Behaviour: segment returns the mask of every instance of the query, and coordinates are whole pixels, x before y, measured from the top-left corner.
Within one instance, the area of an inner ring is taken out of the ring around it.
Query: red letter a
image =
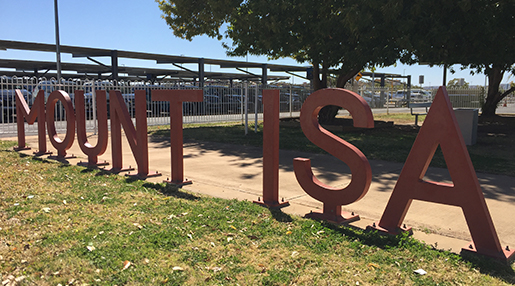
[[[503,250],[501,246],[488,209],[474,169],[467,150],[445,88],[440,87],[416,139],[381,219],[377,228],[394,234],[399,230],[413,199],[418,200],[461,207],[463,211],[473,242],[470,247],[464,249],[506,261],[513,252]],[[438,183],[422,180],[439,144],[441,147],[453,184]]]

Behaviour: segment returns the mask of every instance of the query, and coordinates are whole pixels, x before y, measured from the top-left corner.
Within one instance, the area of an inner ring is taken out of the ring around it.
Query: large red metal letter
[[[289,202],[279,202],[279,134],[280,94],[279,90],[263,90],[264,121],[263,136],[263,201],[255,201],[253,202],[270,208],[281,208],[289,205]]]
[[[203,90],[152,90],[152,101],[165,101],[169,102],[170,118],[170,131],[171,153],[171,180],[166,180],[165,182],[180,186],[187,184],[191,184],[192,181],[184,180],[183,151],[182,106],[182,102],[199,102],[203,101]]]
[[[143,90],[136,90],[135,95],[136,129],[134,126],[129,114],[126,104],[120,91],[112,90],[109,93],[110,105],[111,127],[112,163],[112,167],[111,172],[118,172],[130,170],[133,168],[124,168],[122,165],[122,152],[121,129],[122,125],[134,157],[138,166],[138,171],[137,176],[141,178],[149,177],[148,141],[147,132],[146,99],[146,92]],[[156,173],[151,175],[160,175]]]
[[[107,105],[106,92],[107,91],[101,90],[96,91],[96,110],[98,118],[98,137],[96,146],[94,148],[88,141],[86,131],[86,121],[84,97],[84,91],[80,90],[75,90],[75,102],[77,122],[77,136],[81,150],[88,156],[87,166],[98,166],[98,156],[103,154],[106,151],[108,143]],[[104,163],[99,165],[105,165]],[[95,112],[94,108],[93,112]]]
[[[57,157],[59,159],[64,159],[66,156],[66,150],[70,149],[73,143],[75,135],[75,113],[72,102],[68,94],[64,91],[60,90],[56,90],[51,93],[47,99],[46,112],[47,130],[48,128],[49,137],[51,144],[58,150]],[[65,138],[62,140],[59,138],[56,131],[54,115],[55,115],[55,106],[58,101],[61,101],[63,107],[66,113],[66,124],[67,128]]]
[[[299,158],[294,158],[294,172],[299,183],[307,194],[324,203],[323,213],[311,213],[306,216],[338,223],[346,223],[359,219],[359,216],[346,213],[342,213],[341,206],[349,204],[362,198],[367,192],[371,184],[372,174],[370,165],[364,154],[356,147],[321,127],[318,121],[318,113],[324,106],[329,105],[339,106],[348,110],[353,118],[355,127],[372,128],[374,124],[372,112],[365,100],[354,92],[342,89],[323,89],[315,92],[309,96],[302,106],[300,120],[302,129],[307,138],[313,143],[344,162],[349,166],[352,174],[352,179],[349,185],[342,189],[336,189],[324,184],[317,179],[312,172],[309,159]]]
[[[407,159],[388,203],[380,221],[375,228],[393,234],[398,232],[413,199],[418,200],[461,207],[474,242],[463,249],[507,261],[513,257],[514,251],[503,250],[501,246],[474,169],[464,142],[445,87],[440,87]],[[453,184],[438,183],[422,180],[439,144],[440,146],[449,170]]]
[[[31,110],[29,108],[20,90],[16,90],[16,103],[18,138],[18,146],[15,150],[31,149],[26,146],[24,123],[24,118],[28,124],[34,124],[37,117],[38,121],[38,146],[39,150],[34,154],[39,155],[48,154],[51,152],[47,152],[46,135],[46,130],[45,126],[46,122],[45,113],[45,108],[44,91],[40,89],[35,99]]]

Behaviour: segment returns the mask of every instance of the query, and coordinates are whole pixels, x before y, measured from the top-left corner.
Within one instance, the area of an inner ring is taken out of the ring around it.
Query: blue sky
[[[192,42],[175,37],[161,17],[161,13],[156,2],[152,0],[90,0],[86,1],[70,0],[60,0],[58,4],[59,11],[60,41],[61,45],[81,46],[142,52],[222,59],[246,60],[243,58],[228,58],[220,41],[203,36],[196,37]],[[55,44],[54,0],[0,0],[0,39]],[[382,68],[376,71],[406,75],[412,74],[412,83],[418,84],[419,75],[425,75],[424,86],[441,84],[443,72],[439,67],[430,68],[426,66],[408,66],[399,64],[395,67]],[[55,61],[55,53],[47,53],[27,52],[12,50],[0,51],[0,59],[17,59]],[[484,85],[485,81],[485,75],[470,76],[469,71],[460,71],[457,66],[457,74],[447,74],[447,80],[454,78],[463,78],[471,84]],[[156,67],[165,67],[148,61],[126,60],[120,60],[120,64],[135,66]],[[272,63],[295,65],[302,65],[289,58],[269,62]],[[249,56],[249,62],[267,62],[266,57]],[[70,55],[62,54],[62,62],[76,62],[80,59],[72,59]],[[217,66],[206,66],[206,71],[214,71],[219,70]],[[503,83],[515,80],[505,76]],[[295,78],[296,84],[302,80]],[[224,70],[230,73],[234,70]],[[110,62],[105,58],[104,63]]]

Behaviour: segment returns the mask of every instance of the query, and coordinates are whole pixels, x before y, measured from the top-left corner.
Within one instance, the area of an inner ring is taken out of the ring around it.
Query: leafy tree
[[[463,82],[460,81],[463,79],[458,78],[454,78],[447,83],[447,87],[454,88],[463,88],[465,89],[469,87],[469,83],[463,80]]]
[[[498,89],[504,74],[507,72],[515,74],[515,26],[515,18],[513,12],[515,8],[515,0],[470,0],[448,1],[420,0],[409,3],[405,20],[411,28],[407,30],[408,39],[404,47],[410,52],[401,60],[408,63],[427,62],[438,65],[447,64],[461,64],[463,68],[470,68],[475,73],[485,73],[488,77],[489,85],[486,99],[482,109],[482,116],[494,116],[498,103],[515,89],[511,88],[502,94]]]
[[[494,115],[498,102],[515,90],[515,86],[502,94],[499,90],[500,83],[506,71],[515,75],[515,19],[515,0],[461,0],[453,1],[431,0],[360,0],[322,0],[318,1],[292,0],[156,0],[167,22],[177,36],[187,39],[203,34],[219,39],[230,39],[231,43],[224,43],[229,55],[242,56],[247,54],[266,55],[270,58],[291,57],[298,61],[312,63],[315,89],[327,87],[328,73],[337,74],[337,87],[341,87],[361,69],[368,67],[392,65],[400,57],[402,62],[410,64],[425,62],[435,65],[448,65],[461,64],[463,68],[473,69],[473,73],[484,73],[488,76],[489,86],[482,113],[484,117]],[[337,110],[329,107],[330,111],[321,113],[319,119],[331,119]]]
[[[402,54],[400,46],[404,38],[399,29],[395,29],[404,13],[404,6],[399,4],[399,0],[370,0],[366,1],[348,0],[321,0],[317,1],[295,0],[156,0],[163,13],[163,17],[171,28],[176,36],[190,40],[196,35],[206,35],[219,39],[231,39],[230,43],[224,43],[230,56],[243,56],[249,53],[255,55],[265,55],[272,59],[291,57],[300,62],[310,62],[313,66],[313,81],[315,89],[326,88],[329,73],[337,74],[337,87],[342,87],[361,70],[367,67],[393,65]],[[336,107],[328,107],[323,109],[319,115],[319,121],[330,121],[338,111]]]

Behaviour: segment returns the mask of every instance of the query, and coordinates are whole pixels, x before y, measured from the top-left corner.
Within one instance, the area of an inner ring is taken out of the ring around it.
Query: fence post
[[[255,126],[254,130],[256,134],[257,133],[258,119],[258,102],[259,86],[260,85],[256,84],[255,89]]]
[[[290,118],[294,117],[292,115],[292,108],[293,102],[292,100],[293,96],[292,98],[293,88],[293,84],[290,84],[289,101],[289,106]]]
[[[241,123],[244,124],[244,113],[245,115],[244,107],[245,109],[244,102],[244,88],[243,84],[240,83],[240,107],[241,119]]]
[[[246,80],[244,84],[245,96],[245,131],[245,135],[249,134],[248,133],[248,83]]]
[[[97,119],[97,115],[96,113],[97,109],[96,100],[96,91],[93,85],[92,90],[92,111],[94,126],[94,134],[96,135],[98,131]],[[107,106],[106,107],[107,109]]]

